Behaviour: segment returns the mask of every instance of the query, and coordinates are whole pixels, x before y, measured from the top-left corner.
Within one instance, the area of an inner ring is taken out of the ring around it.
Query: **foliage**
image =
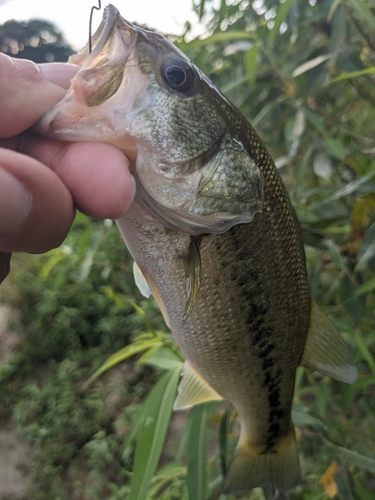
[[[61,33],[57,31],[54,25],[44,20],[33,20],[26,22],[19,22],[12,20],[0,25],[0,51],[12,57],[30,59],[37,63],[54,62],[65,62],[73,52],[71,48],[65,41]]]
[[[299,368],[297,375],[293,419],[297,427],[303,479],[301,485],[284,497],[293,500],[324,500],[335,495],[344,500],[372,500],[375,482],[375,122],[373,118],[375,105],[375,6],[371,0],[220,0],[199,0],[194,6],[209,30],[204,38],[191,38],[189,25],[177,44],[251,120],[279,167],[302,224],[312,294],[344,336],[359,367],[359,380],[349,386]],[[33,499],[51,498],[48,487],[55,498],[170,499],[228,499],[220,493],[221,481],[237,440],[238,421],[232,408],[210,404],[197,406],[190,412],[179,441],[162,449],[182,360],[170,334],[166,332],[152,302],[142,300],[132,283],[130,262],[112,228],[100,225],[80,216],[65,245],[13,273],[14,284],[22,285],[19,302],[26,336],[17,357],[0,372],[1,387],[8,407],[15,405],[14,419],[26,437],[36,442],[40,492],[28,496]],[[123,365],[103,373],[117,361],[138,355],[133,374],[121,377]],[[245,497],[252,500],[273,498],[274,492],[259,488]],[[82,384],[98,369],[104,375],[82,391]],[[115,408],[109,408],[111,390],[117,397]],[[99,367],[104,355],[118,351]],[[110,378],[120,376],[119,386]]]

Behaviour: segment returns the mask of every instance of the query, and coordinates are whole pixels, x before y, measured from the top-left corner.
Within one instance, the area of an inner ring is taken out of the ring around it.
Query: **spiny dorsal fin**
[[[190,365],[186,360],[185,362],[182,377],[178,390],[178,394],[173,408],[176,410],[186,409],[197,404],[214,400],[219,400],[223,399],[219,394],[214,391],[194,369]]]
[[[339,333],[332,324],[316,303],[312,299],[310,325],[302,359],[300,365],[319,372],[346,383],[353,383],[357,377],[357,371],[352,357],[346,344]]]
[[[149,298],[151,294],[151,291],[147,282],[141,270],[135,261],[133,264],[133,271],[135,282],[136,285],[141,293],[144,297]]]

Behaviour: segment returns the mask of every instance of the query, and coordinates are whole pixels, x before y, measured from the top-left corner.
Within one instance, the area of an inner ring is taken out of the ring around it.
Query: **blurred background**
[[[191,0],[157,3],[137,0],[137,7],[126,2],[114,2],[125,18],[165,33],[224,92],[252,123],[275,160],[288,189],[302,225],[312,295],[343,334],[360,370],[358,379],[351,387],[299,368],[292,416],[298,428],[302,484],[283,498],[306,500],[374,500],[375,484],[375,0]],[[71,233],[61,247],[42,256],[15,255],[11,275],[0,287],[0,423],[0,498],[11,500],[183,499],[196,500],[230,498],[220,494],[220,481],[238,437],[236,416],[229,406],[199,405],[189,413],[171,414],[182,358],[153,301],[142,298],[132,280],[132,262],[113,222],[92,220],[78,213]],[[37,62],[62,61],[87,42],[90,2],[0,1],[0,50],[10,56],[28,58]],[[18,488],[4,487],[11,455],[19,467],[13,475]],[[164,428],[152,426],[145,436],[144,416],[147,409]],[[273,499],[274,492],[257,489],[243,499]],[[82,386],[105,362],[103,374],[88,386]],[[95,26],[102,14],[95,13]]]

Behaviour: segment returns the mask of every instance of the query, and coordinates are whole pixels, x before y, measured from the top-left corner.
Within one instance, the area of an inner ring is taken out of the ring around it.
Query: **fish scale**
[[[291,414],[296,369],[299,364],[350,384],[356,379],[357,372],[347,347],[337,331],[312,299],[308,287],[302,236],[297,217],[279,173],[257,134],[241,114],[181,52],[162,36],[139,28],[124,20],[113,6],[108,6],[93,40],[95,44],[90,54],[87,47],[69,60],[81,66],[65,98],[45,114],[35,129],[43,135],[66,141],[100,141],[116,145],[129,157],[137,186],[136,199],[126,214],[116,222],[136,263],[137,279],[142,279],[141,290],[150,289],[186,359],[174,409],[183,409],[209,400],[228,399],[236,408],[241,426],[239,440],[223,483],[223,492],[248,491],[265,483],[287,491],[300,480],[299,460]]]

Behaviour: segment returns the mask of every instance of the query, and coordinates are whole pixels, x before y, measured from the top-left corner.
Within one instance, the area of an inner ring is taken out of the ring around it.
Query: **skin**
[[[38,137],[27,131],[48,109],[62,99],[71,79],[77,71],[77,66],[65,64],[49,64],[38,66],[30,61],[11,58],[0,53],[0,100],[2,118],[0,122],[0,252],[17,252],[42,253],[60,245],[68,233],[74,219],[75,207],[90,216],[101,218],[117,218],[125,212],[132,202],[135,194],[135,184],[128,168],[128,160],[121,151],[111,145],[94,143],[69,143]]]

